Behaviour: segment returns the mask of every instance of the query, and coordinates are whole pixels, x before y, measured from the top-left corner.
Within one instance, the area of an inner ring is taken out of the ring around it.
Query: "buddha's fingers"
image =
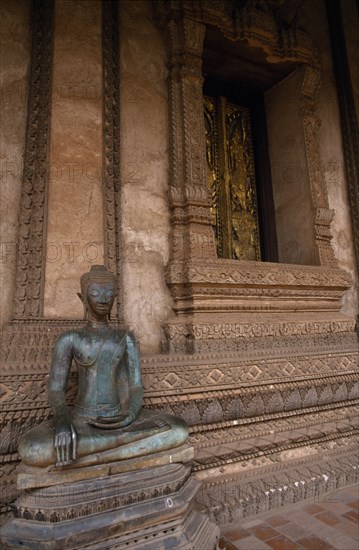
[[[70,450],[72,446],[72,435],[67,433],[65,436],[65,443],[64,452],[65,450],[64,462],[65,464],[69,464],[71,462],[70,457]]]
[[[63,445],[62,440],[63,442],[63,438],[62,434],[58,434],[55,439],[55,445],[57,457],[57,462],[56,464],[57,466],[61,466],[63,461]]]
[[[72,448],[72,461],[75,461],[76,459],[77,441],[77,435],[75,430],[71,424],[71,430]]]
[[[57,461],[56,459],[56,464],[58,467],[61,463],[60,451],[60,447],[59,436],[56,436],[55,439],[55,445],[56,455]]]
[[[65,461],[66,449],[66,436],[65,434],[61,434],[60,445],[61,466],[63,465]]]
[[[55,440],[56,458],[57,456],[56,466],[62,466],[66,465],[71,464],[74,450],[73,446],[73,442],[72,433],[61,433],[55,436]]]

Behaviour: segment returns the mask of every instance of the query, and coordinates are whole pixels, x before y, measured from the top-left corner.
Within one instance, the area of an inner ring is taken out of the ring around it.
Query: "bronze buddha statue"
[[[26,432],[19,442],[19,454],[25,464],[33,466],[79,467],[141,456],[173,448],[183,444],[189,435],[186,424],[176,417],[142,409],[143,388],[141,379],[139,350],[134,336],[129,332],[112,328],[108,321],[116,294],[116,278],[103,266],[92,266],[90,271],[81,277],[81,292],[80,297],[84,304],[86,323],[83,328],[66,332],[58,338],[54,349],[49,384],[49,403],[55,417]],[[77,399],[74,407],[71,411],[66,404],[66,391],[72,360],[77,365],[79,379]]]

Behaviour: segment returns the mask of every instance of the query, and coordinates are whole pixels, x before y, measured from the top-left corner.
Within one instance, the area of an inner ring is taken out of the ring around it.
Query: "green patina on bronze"
[[[138,347],[134,336],[129,332],[112,328],[108,322],[110,314],[116,295],[116,278],[103,266],[92,266],[91,271],[81,276],[81,299],[84,305],[86,323],[83,328],[66,332],[57,339],[53,355],[49,385],[49,402],[54,415],[53,419],[27,432],[18,443],[21,460],[28,465],[42,467],[50,466],[67,467],[85,466],[146,455],[179,446],[187,439],[188,431],[186,424],[174,416],[158,414],[142,408],[143,391]],[[70,410],[66,403],[66,391],[72,360],[76,364],[79,376],[78,394],[74,408]]]

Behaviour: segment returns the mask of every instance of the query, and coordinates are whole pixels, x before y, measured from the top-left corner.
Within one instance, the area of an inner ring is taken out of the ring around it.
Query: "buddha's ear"
[[[84,299],[82,294],[81,293],[77,293],[77,294],[80,299],[82,303],[84,303]]]

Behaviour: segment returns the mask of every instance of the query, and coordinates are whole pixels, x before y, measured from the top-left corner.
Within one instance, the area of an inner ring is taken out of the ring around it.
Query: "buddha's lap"
[[[148,439],[158,439],[157,450],[161,449],[161,440],[163,440],[164,446],[169,447],[165,444],[169,439],[174,440],[178,446],[188,438],[188,428],[182,420],[169,415],[161,415],[142,409],[140,417],[127,428],[123,429],[102,429],[94,427],[84,419],[75,416],[72,421],[77,437],[77,458],[83,457],[96,452],[100,452]],[[56,453],[54,445],[55,431],[53,420],[43,422],[43,423],[25,433],[19,443],[19,455],[23,462],[30,465],[42,465],[54,463],[56,459]]]

